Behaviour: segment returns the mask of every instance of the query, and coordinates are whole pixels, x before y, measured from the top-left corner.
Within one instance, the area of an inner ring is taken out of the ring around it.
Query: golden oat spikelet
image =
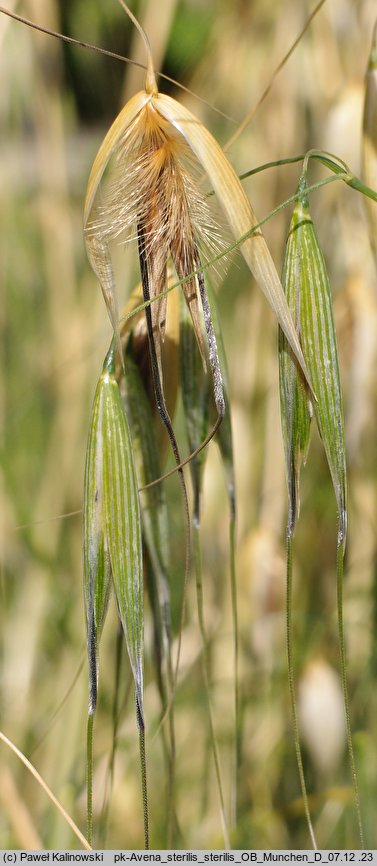
[[[90,172],[84,209],[84,231],[89,260],[101,286],[120,352],[118,301],[109,243],[114,239],[137,240],[142,281],[145,300],[158,299],[149,307],[159,379],[162,380],[160,352],[164,331],[166,300],[159,297],[167,287],[167,262],[172,261],[189,308],[201,354],[205,354],[199,318],[200,297],[208,343],[209,361],[214,381],[215,398],[219,416],[224,414],[224,403],[216,343],[204,284],[203,265],[222,251],[218,228],[211,212],[210,200],[202,190],[199,175],[203,170],[235,239],[253,275],[266,296],[307,378],[307,373],[300,345],[279,278],[261,230],[256,228],[257,219],[235,172],[221,148],[211,134],[193,114],[171,97],[158,92],[148,43],[144,34],[148,55],[148,66],[145,89],[130,99],[118,115],[102,142]],[[116,163],[115,182],[108,181],[103,196],[99,189],[109,163],[114,159]]]

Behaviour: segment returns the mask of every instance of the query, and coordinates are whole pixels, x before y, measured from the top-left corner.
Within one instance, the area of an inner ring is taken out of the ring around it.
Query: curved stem
[[[5,15],[12,19],[46,35],[56,38],[64,42],[102,54],[118,61],[128,63],[140,69],[147,71],[148,67],[143,63],[131,58],[82,40],[74,38],[42,26],[21,15],[18,14],[0,5],[0,13]],[[182,84],[178,81],[165,73],[159,72],[157,77],[169,82],[192,96],[211,110],[231,123],[236,124],[236,120],[215,106],[199,95],[194,93],[191,89]]]
[[[43,789],[54,805],[69,825],[85,849],[91,850],[91,845],[81,832],[59,801],[57,799],[47,784],[33,765],[11,740],[0,730],[0,739],[20,760]]]

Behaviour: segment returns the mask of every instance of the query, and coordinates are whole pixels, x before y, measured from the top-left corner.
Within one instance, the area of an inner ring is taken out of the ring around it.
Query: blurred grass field
[[[82,586],[81,513],[85,450],[91,400],[112,333],[102,299],[85,255],[82,234],[82,208],[88,172],[101,138],[125,99],[143,85],[143,73],[132,67],[62,43],[0,16],[0,159],[1,416],[1,729],[26,753],[79,826],[85,828],[85,755],[87,684]],[[286,494],[279,412],[276,322],[238,255],[216,281],[230,375],[238,497],[237,562],[243,719],[237,826],[232,835],[233,848],[306,848],[308,843],[291,730],[285,650],[285,548]],[[377,280],[361,196],[338,182],[312,195],[311,208],[328,267],[334,299],[344,397],[349,479],[349,531],[345,575],[345,617],[352,724],[367,845],[376,849],[377,759],[377,714],[376,433]],[[303,473],[301,516],[295,544],[295,650],[305,769],[318,845],[323,848],[359,847],[347,760],[339,674],[336,614],[336,507],[320,438],[314,434],[307,466]],[[364,79],[376,9],[373,0],[327,0],[253,119],[229,153],[237,173],[315,147],[334,152],[360,174],[360,142]],[[261,0],[167,0],[163,5],[148,0],[133,7],[149,34],[156,65],[239,123],[258,99],[313,8],[308,2]],[[184,849],[223,847],[200,664],[201,649],[192,581],[182,647],[181,681],[176,700],[177,758],[177,808]],[[230,807],[232,740],[232,660],[227,497],[216,446],[211,444],[206,468],[202,532],[206,620],[209,631],[213,704],[227,798]],[[78,842],[34,780],[1,744],[0,779],[0,848],[75,848]],[[7,5],[43,25],[144,61],[139,38],[115,0],[25,0],[18,4]],[[127,671],[121,689],[122,713],[105,848],[140,848],[143,840],[137,739]],[[164,848],[166,837],[163,754],[157,731],[160,709],[153,668],[153,643],[146,609],[146,705],[152,846]],[[112,736],[111,712],[114,688],[116,619],[114,610],[104,632],[98,712],[95,725],[95,821],[101,816]],[[259,219],[296,191],[300,165],[267,170],[244,183]],[[168,482],[172,525],[173,619],[178,624],[183,541],[179,486],[175,477]],[[168,84],[166,89],[188,105],[224,144],[237,127],[199,101]],[[266,224],[265,235],[280,270],[290,208]],[[138,279],[136,258],[121,250],[124,301]],[[177,429],[185,452],[182,418],[178,412]],[[325,172],[312,168],[313,180]]]

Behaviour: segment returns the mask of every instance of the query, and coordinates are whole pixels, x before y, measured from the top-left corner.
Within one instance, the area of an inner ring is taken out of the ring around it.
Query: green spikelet
[[[83,528],[84,594],[86,616],[89,671],[89,716],[94,713],[97,701],[98,673],[98,650],[100,636],[107,610],[111,584],[111,570],[109,553],[107,544],[103,494],[104,471],[103,456],[104,422],[104,408],[106,388],[104,371],[98,383],[92,409],[92,414],[87,446],[84,487]]]
[[[87,452],[84,495],[84,590],[86,607],[91,686],[94,690],[95,674],[95,659],[98,652],[98,642],[101,628],[106,614],[111,575],[113,581],[119,613],[125,635],[128,652],[134,679],[139,711],[143,712],[143,599],[141,529],[137,479],[128,422],[114,373],[114,350],[112,346],[104,363],[103,372],[98,384],[94,400]]]
[[[324,447],[336,497],[338,516],[337,572],[337,601],[341,675],[346,721],[348,752],[353,784],[361,848],[364,843],[358,788],[351,732],[350,710],[346,672],[345,642],[343,619],[343,561],[347,531],[346,470],[343,410],[331,292],[326,267],[309,211],[306,172],[304,167],[298,189],[299,197],[293,213],[286,248],[283,275],[283,283],[289,308],[295,323],[315,396],[312,402],[317,424]],[[296,753],[302,793],[309,830],[314,848],[316,843],[310,815],[299,740],[294,679],[294,666],[292,644],[292,538],[299,507],[299,479],[301,462],[306,459],[309,441],[311,409],[311,402],[303,379],[284,336],[280,332],[279,346],[281,413],[289,497],[289,510],[287,534],[287,635],[288,673]]]
[[[306,460],[310,439],[311,417],[312,413],[310,400],[308,399],[307,386],[300,372],[285,335],[279,327],[279,373],[281,418],[288,488],[288,537],[293,534],[295,524],[299,514],[300,503],[299,492],[300,464]],[[300,335],[301,290],[302,274],[300,247],[302,222],[301,203],[298,203],[293,213],[286,245],[283,267],[282,283],[297,331]]]
[[[83,513],[84,517],[84,593],[86,612],[89,667],[89,701],[87,743],[88,783],[88,838],[92,837],[92,827],[93,719],[97,698],[98,671],[97,666],[100,634],[107,611],[111,580],[114,587],[119,615],[124,633],[135,686],[137,724],[138,722],[141,755],[146,846],[148,848],[143,693],[143,585],[141,523],[137,480],[128,422],[115,376],[113,343],[105,361],[94,399],[86,460]]]
[[[316,399],[310,400],[305,385],[284,337],[280,335],[279,347],[280,363],[280,383],[282,422],[290,505],[290,526],[292,531],[298,513],[300,464],[306,457],[309,441],[311,409],[312,405],[325,450],[334,488],[337,503],[339,520],[339,538],[344,546],[346,533],[346,472],[343,413],[337,349],[330,288],[326,267],[311,218],[308,206],[306,172],[301,178],[298,190],[300,196],[293,213],[286,249],[283,278],[288,303],[293,313]]]

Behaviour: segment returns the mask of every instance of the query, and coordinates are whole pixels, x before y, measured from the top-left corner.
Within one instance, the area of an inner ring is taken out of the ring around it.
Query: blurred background
[[[82,589],[81,510],[86,441],[92,398],[112,332],[100,292],[85,256],[82,229],[83,198],[91,163],[104,133],[126,99],[144,84],[141,70],[35,32],[0,15],[0,167],[1,479],[1,729],[26,753],[84,833],[87,680]],[[230,837],[234,848],[309,848],[295,757],[289,705],[285,640],[285,548],[286,494],[278,399],[277,327],[274,318],[238,254],[219,283],[218,298],[229,367],[238,500],[237,582],[239,607],[242,726],[242,759],[238,790],[238,822]],[[352,724],[367,845],[376,849],[377,760],[376,385],[377,325],[377,281],[361,196],[338,182],[312,195],[311,208],[328,267],[333,292],[344,398],[349,478],[349,533],[345,571],[345,618]],[[339,670],[336,610],[336,507],[319,435],[314,430],[308,462],[302,476],[302,508],[294,549],[294,635],[299,715],[310,804],[320,848],[359,847],[347,758]],[[224,145],[259,98],[314,6],[306,0],[166,0],[129,3],[149,33],[155,65],[228,115],[230,120],[169,84],[160,86],[189,106]],[[364,81],[376,9],[374,0],[327,0],[245,131],[229,152],[237,173],[315,147],[337,153],[358,175]],[[201,648],[192,580],[182,647],[182,675],[176,699],[177,763],[177,808],[183,849],[224,847],[200,663]],[[227,496],[216,445],[211,443],[206,468],[201,531],[206,619],[211,641],[211,688],[228,811],[231,797],[233,692]],[[75,837],[25,768],[0,744],[0,848],[77,848]],[[8,0],[8,7],[43,25],[145,62],[141,41],[116,0]],[[127,671],[119,695],[122,707],[116,765],[105,847],[143,847],[137,737]],[[148,608],[146,612],[146,703],[152,846],[165,848],[164,762],[157,730],[160,713]],[[111,709],[114,691],[116,616],[112,610],[103,636],[99,706],[95,726],[95,821],[102,811],[112,739]],[[296,191],[300,164],[267,170],[244,183],[259,218]],[[175,618],[178,622],[183,541],[179,485],[174,477],[167,486],[171,507]],[[289,208],[267,223],[265,233],[279,271],[290,214]],[[124,256],[123,303],[138,278],[136,257]],[[181,412],[178,408],[177,432],[186,453]],[[312,168],[311,180],[324,176],[324,169]]]

